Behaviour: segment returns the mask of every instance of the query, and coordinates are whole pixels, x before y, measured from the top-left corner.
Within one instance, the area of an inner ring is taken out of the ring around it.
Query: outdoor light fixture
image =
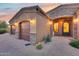
[[[74,19],[73,22],[76,22],[74,23],[78,22],[78,19]]]
[[[35,19],[31,19],[30,22],[31,24],[35,24],[36,22],[36,20]]]
[[[14,25],[18,27],[18,23],[14,23],[16,24]]]
[[[61,24],[64,22],[60,21],[58,22]]]
[[[49,25],[52,25],[52,21],[49,21]]]

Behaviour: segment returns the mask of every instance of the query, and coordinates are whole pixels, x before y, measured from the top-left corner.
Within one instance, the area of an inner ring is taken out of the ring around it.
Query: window
[[[54,23],[54,32],[58,32],[58,23]]]
[[[69,32],[69,24],[70,23],[66,22],[64,24],[64,30],[63,28],[64,32]]]

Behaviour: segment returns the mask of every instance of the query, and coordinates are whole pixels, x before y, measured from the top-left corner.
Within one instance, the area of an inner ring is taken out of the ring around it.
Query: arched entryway
[[[20,27],[20,33],[19,31],[20,36],[20,40],[21,39],[25,40],[30,41],[30,25],[29,21],[23,21],[19,23]]]
[[[73,20],[72,22],[73,18],[71,17],[64,17],[62,18],[58,18],[54,20],[53,19],[53,23],[54,35],[57,36],[72,36],[73,34]]]

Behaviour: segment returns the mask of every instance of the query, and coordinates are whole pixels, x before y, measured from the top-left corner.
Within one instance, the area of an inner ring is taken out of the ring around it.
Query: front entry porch
[[[64,18],[60,18],[53,20],[53,26],[54,36],[74,36],[72,35],[73,33],[73,21],[72,23],[73,19],[72,17],[67,17],[69,18],[65,17],[62,17]]]

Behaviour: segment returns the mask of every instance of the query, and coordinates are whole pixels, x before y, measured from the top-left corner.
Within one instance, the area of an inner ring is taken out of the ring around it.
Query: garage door
[[[21,25],[21,38],[25,40],[30,41],[30,26],[29,22],[22,22]]]

